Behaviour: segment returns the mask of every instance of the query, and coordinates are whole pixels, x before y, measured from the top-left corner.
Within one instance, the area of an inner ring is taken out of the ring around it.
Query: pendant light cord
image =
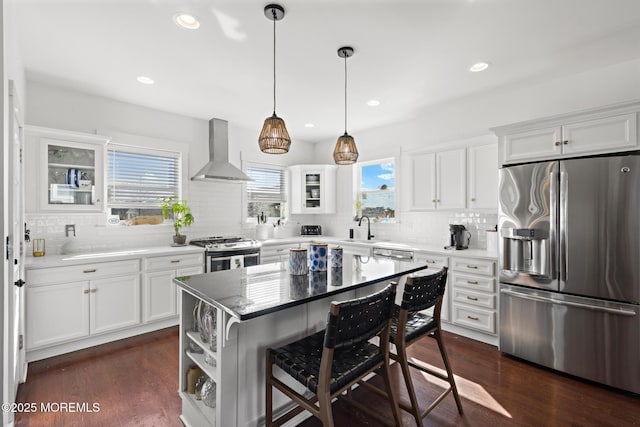
[[[345,113],[345,134],[347,134],[347,58],[348,56],[346,50],[343,50],[344,59],[345,73],[345,83],[344,81],[345,89],[345,109],[344,107]]]
[[[273,77],[273,106],[274,104],[273,111],[273,115],[276,116],[276,25],[277,17],[276,10],[272,8],[273,20]]]

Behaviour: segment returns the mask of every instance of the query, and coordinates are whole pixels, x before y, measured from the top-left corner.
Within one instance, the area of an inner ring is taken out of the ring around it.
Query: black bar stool
[[[388,398],[391,406],[395,425],[402,426],[397,403],[391,387],[389,371],[389,345],[377,346],[367,341],[377,335],[382,343],[389,342],[392,315],[396,290],[396,283],[388,284],[383,290],[369,296],[339,303],[332,302],[328,316],[326,329],[297,341],[276,349],[266,349],[266,426],[279,426],[305,410],[321,420],[324,427],[334,427],[331,404],[332,399],[338,397],[360,379],[379,369],[384,379]],[[294,401],[298,405],[274,421],[272,403],[272,386]],[[274,364],[313,393],[313,397],[306,397],[298,393],[273,375]]]
[[[410,275],[407,279],[404,290],[401,306],[395,306],[390,340],[396,347],[397,354],[392,353],[390,357],[400,363],[410,399],[410,406],[400,401],[400,407],[413,414],[418,426],[422,426],[422,419],[438,405],[448,393],[452,392],[459,412],[463,415],[463,410],[450,364],[441,335],[441,322],[440,317],[443,297],[447,280],[447,267],[443,267],[439,272],[429,275]],[[421,412],[419,407],[410,373],[409,366],[448,382],[449,386],[427,409]],[[433,370],[421,364],[417,364],[407,358],[407,347],[426,335],[435,339],[445,366],[447,376]],[[434,306],[433,317],[420,312]]]

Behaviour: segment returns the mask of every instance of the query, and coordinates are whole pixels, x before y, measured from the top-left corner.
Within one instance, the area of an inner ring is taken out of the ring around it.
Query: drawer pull
[[[88,270],[83,270],[83,273],[93,273],[97,271],[97,269],[86,269]]]
[[[477,321],[480,319],[477,317],[469,316],[468,314],[467,318],[471,320]]]
[[[437,261],[431,260],[425,260],[426,263],[435,264],[436,262]]]
[[[172,260],[169,262],[174,263],[178,263],[181,261],[179,260]]]
[[[470,269],[478,269],[478,266],[474,265],[467,265],[466,267]]]
[[[467,296],[466,298],[469,300],[474,301],[478,301],[478,298],[476,297]]]
[[[85,294],[87,294],[91,291],[88,289],[87,289],[83,290],[84,295]]]
[[[92,288],[90,292],[92,293],[96,293],[97,292],[97,288]]]
[[[468,285],[469,284],[476,285],[478,284],[478,281],[472,280],[467,280]]]

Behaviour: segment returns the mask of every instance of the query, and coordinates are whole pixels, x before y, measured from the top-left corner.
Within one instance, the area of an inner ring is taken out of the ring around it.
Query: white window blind
[[[247,175],[255,180],[247,183],[248,202],[277,203],[286,201],[286,193],[285,172],[283,169],[272,166],[259,166],[256,165],[247,167]]]
[[[160,206],[159,197],[180,196],[180,153],[160,150],[155,150],[111,144],[108,150],[108,203],[110,207],[147,207]]]

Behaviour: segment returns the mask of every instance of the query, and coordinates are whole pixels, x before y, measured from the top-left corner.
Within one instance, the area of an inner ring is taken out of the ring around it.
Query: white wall
[[[502,89],[478,94],[433,107],[426,108],[417,115],[409,120],[378,128],[351,132],[357,143],[361,161],[372,160],[393,156],[398,157],[401,150],[456,144],[468,138],[494,138],[489,130],[491,127],[611,104],[640,98],[640,59],[584,72],[546,82],[534,82],[523,87]],[[482,229],[490,228],[496,221],[495,215],[472,211],[441,213],[413,213],[400,211],[401,224],[395,225],[376,225],[374,234],[381,237],[420,241],[429,241],[439,244],[447,241],[447,224],[454,222],[473,224],[480,233],[476,233],[473,246],[484,247]],[[334,234],[347,236],[348,230],[355,225],[351,219],[353,208],[353,187],[346,185],[339,188],[337,205],[338,217],[324,219],[325,228]],[[332,155],[335,139],[316,144],[316,157],[319,162],[332,162]],[[339,167],[338,182],[352,182],[352,167]],[[397,162],[398,169],[403,166]]]
[[[185,143],[189,145],[189,176],[197,172],[209,159],[208,120],[188,117],[152,109],[32,81],[27,82],[27,124],[32,125],[89,133],[106,130]],[[81,245],[91,250],[115,247],[128,247],[140,244],[142,240],[147,244],[165,244],[171,241],[171,229],[164,226],[106,227],[105,215],[68,214],[64,215],[36,213],[35,181],[27,179],[28,225],[32,230],[32,237],[47,237],[47,248],[56,253],[64,240],[64,224],[75,223]],[[191,237],[220,234],[251,234],[254,228],[242,226],[242,184],[214,182],[188,181],[185,191],[196,220],[192,227],[183,231]],[[288,155],[276,156],[264,154],[259,151],[257,140],[259,130],[248,130],[229,123],[230,161],[237,166],[242,165],[240,160],[281,165],[312,162],[314,152],[313,145],[306,142],[294,141]],[[26,170],[38,166],[35,147],[25,147],[28,154],[26,161]],[[263,123],[256,123],[257,129]]]

